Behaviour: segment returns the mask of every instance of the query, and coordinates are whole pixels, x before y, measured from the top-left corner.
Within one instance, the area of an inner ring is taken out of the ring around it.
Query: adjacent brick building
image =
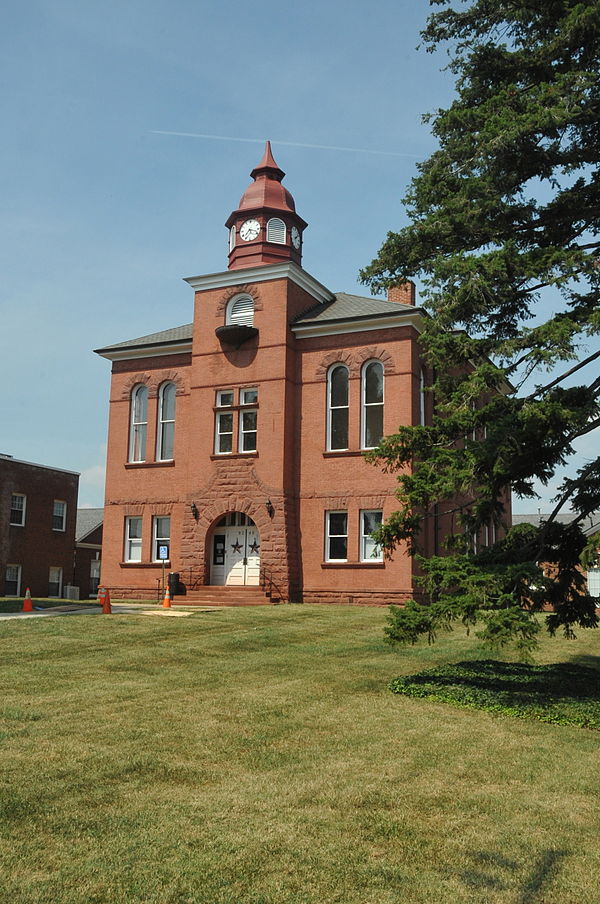
[[[75,562],[74,583],[79,589],[79,599],[95,598],[99,585],[103,530],[103,508],[90,508],[88,509],[78,509],[77,513],[75,539]]]
[[[198,598],[210,587],[262,587],[285,601],[399,604],[414,593],[415,562],[400,547],[391,561],[385,561],[369,535],[395,508],[396,477],[366,462],[363,453],[400,425],[425,423],[430,416],[431,396],[423,391],[429,377],[419,357],[418,338],[425,314],[417,307],[411,282],[393,289],[386,300],[332,292],[300,266],[305,226],[267,144],[262,160],[252,172],[253,181],[228,219],[229,259],[227,271],[186,279],[195,292],[194,322],[96,350],[112,362],[102,580],[117,597],[152,597],[160,584],[163,556],[169,570],[180,574],[179,592]],[[429,519],[424,544],[428,553],[438,552],[447,526],[436,517]]]
[[[0,457],[0,596],[22,596],[28,587],[34,597],[61,597],[66,586],[73,583],[75,530],[79,474],[73,472],[18,460],[3,453]]]

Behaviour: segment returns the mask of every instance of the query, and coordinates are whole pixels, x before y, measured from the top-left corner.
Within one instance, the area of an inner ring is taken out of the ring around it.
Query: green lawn
[[[531,721],[392,694],[386,685],[394,678],[461,661],[490,658],[474,638],[455,631],[435,645],[394,652],[383,643],[384,610],[357,608],[284,606],[214,611],[185,618],[83,615],[49,619],[0,621],[0,904],[131,904],[467,904],[597,904],[600,878],[599,732]],[[586,631],[574,642],[544,640],[536,660],[541,664],[564,661],[600,668],[600,632]]]

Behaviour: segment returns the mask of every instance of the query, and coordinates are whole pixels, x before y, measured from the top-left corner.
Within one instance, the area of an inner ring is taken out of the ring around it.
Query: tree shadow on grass
[[[520,868],[518,863],[494,852],[484,851],[476,851],[471,854],[477,868],[461,872],[460,877],[466,886],[475,889],[504,890],[509,887],[508,878]],[[540,894],[553,879],[557,873],[561,859],[567,856],[568,852],[564,850],[549,849],[541,852],[522,882],[515,904],[534,904],[541,901]]]
[[[536,665],[488,660],[461,662],[394,679],[388,687],[395,693],[418,698],[427,698],[450,704],[563,725],[573,725],[600,731],[600,670],[575,663],[560,663],[548,665]]]

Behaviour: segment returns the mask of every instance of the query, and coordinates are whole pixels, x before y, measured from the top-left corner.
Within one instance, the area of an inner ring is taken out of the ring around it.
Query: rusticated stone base
[[[302,601],[306,604],[325,604],[375,606],[403,605],[410,599],[415,597],[414,591],[408,590],[388,592],[361,590],[351,590],[323,591],[314,590],[304,591]]]

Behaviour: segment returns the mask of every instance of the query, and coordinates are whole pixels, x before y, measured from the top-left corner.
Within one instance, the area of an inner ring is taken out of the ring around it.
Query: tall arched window
[[[384,390],[384,371],[382,363],[378,361],[369,361],[363,366],[361,384],[362,391],[361,444],[362,448],[373,448],[378,445],[383,436]]]
[[[254,300],[250,295],[241,295],[231,300],[227,308],[226,321],[226,325],[238,325],[253,326]]]
[[[279,218],[271,218],[267,223],[267,241],[280,244],[285,244],[286,238],[286,229],[284,221]]]
[[[229,235],[229,251],[232,251],[235,246],[236,238],[236,230],[235,225],[231,227]]]
[[[327,392],[327,450],[348,450],[348,368],[341,364],[336,364],[329,370]]]
[[[157,446],[157,460],[173,460],[175,417],[176,387],[174,383],[163,383],[159,390],[158,403]]]
[[[145,461],[146,455],[147,420],[147,411],[148,391],[146,385],[138,385],[132,390],[131,401],[130,438],[129,447],[129,461],[136,462]]]

